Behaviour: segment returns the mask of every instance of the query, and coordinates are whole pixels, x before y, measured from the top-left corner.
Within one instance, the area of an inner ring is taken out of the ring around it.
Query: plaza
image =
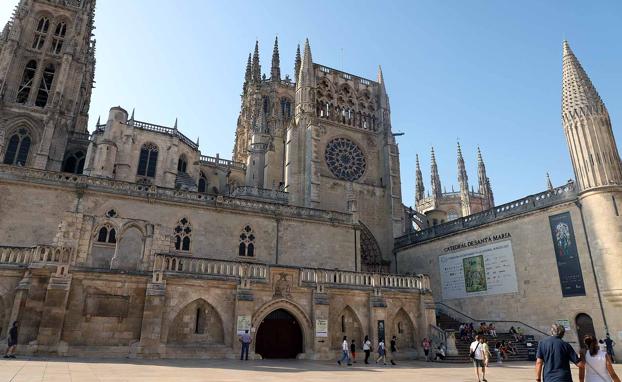
[[[67,358],[36,358],[20,358],[16,360],[0,360],[0,382],[70,382],[85,381],[118,382],[142,382],[181,381],[188,382],[209,381],[228,382],[253,380],[257,382],[270,381],[331,381],[338,380],[342,382],[359,381],[395,381],[418,380],[432,382],[450,381],[454,382],[475,381],[472,367],[468,364],[432,363],[417,361],[400,362],[397,366],[366,365],[358,363],[351,367],[340,366],[328,361],[277,360],[268,360],[244,362],[237,360],[138,360]],[[501,365],[492,365],[486,378],[492,382],[512,382],[534,380],[534,364],[530,362],[514,362]],[[578,381],[578,369],[573,367],[574,381]],[[622,373],[621,365],[615,365],[617,372]]]

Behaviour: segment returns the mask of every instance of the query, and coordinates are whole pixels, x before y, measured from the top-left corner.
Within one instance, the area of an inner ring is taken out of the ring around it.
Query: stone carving
[[[292,281],[288,280],[287,273],[279,273],[279,280],[276,281],[274,285],[274,296],[272,297],[279,298],[291,298],[291,282]]]

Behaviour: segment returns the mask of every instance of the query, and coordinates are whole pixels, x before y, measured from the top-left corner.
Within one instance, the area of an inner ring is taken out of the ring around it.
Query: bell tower
[[[92,38],[95,0],[20,0],[11,19],[0,34],[0,157],[3,163],[46,169],[81,173],[88,143],[87,121],[94,79],[95,59],[95,42]]]

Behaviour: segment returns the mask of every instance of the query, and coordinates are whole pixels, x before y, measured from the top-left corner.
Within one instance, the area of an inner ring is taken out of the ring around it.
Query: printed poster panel
[[[244,334],[246,330],[251,331],[251,316],[249,315],[240,315],[238,316],[237,317],[237,334],[239,335]]]
[[[471,248],[445,255],[439,256],[439,262],[441,278],[443,299],[456,299],[468,297],[513,293],[518,292],[516,273],[511,241],[505,240],[475,248]]]
[[[324,319],[316,319],[315,332],[315,336],[318,337],[328,337],[328,320]]]
[[[550,226],[562,292],[563,297],[582,296],[586,295],[578,254],[576,242],[571,217],[569,212],[565,212],[560,214],[549,217]]]

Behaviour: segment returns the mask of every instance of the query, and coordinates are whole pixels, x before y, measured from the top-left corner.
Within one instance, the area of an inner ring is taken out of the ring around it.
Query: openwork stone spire
[[[271,68],[271,80],[274,81],[280,81],[281,76],[280,69],[280,63],[278,43],[278,35],[275,39],[273,50]]]
[[[437,199],[440,199],[442,195],[441,183],[435,156],[434,148],[432,146],[431,151],[431,186],[432,196]]]
[[[568,42],[564,40],[563,47],[562,118],[565,132],[576,178],[581,191],[604,186],[615,185],[622,185],[622,167],[614,136],[612,130],[610,118],[606,108],[598,93],[576,57],[570,48]]]
[[[298,79],[301,65],[302,60],[301,59],[300,46],[298,43],[295,59],[294,79],[297,83]]]
[[[494,199],[492,190],[490,185],[490,181],[487,175],[484,161],[481,154],[480,148],[478,146],[477,150],[478,168],[478,185],[479,187],[478,192],[486,197],[486,204],[485,209],[488,209],[494,207]]]
[[[259,54],[259,50],[258,41],[256,41],[255,47],[253,55],[251,73],[252,71],[252,78],[253,82],[258,83],[260,83],[261,79],[261,70]]]
[[[425,197],[425,191],[422,174],[420,167],[420,164],[418,154],[416,156],[416,182],[415,199],[417,203]]]
[[[468,182],[468,177],[461,149],[460,143],[458,141],[457,146],[457,157],[458,175],[458,179],[460,190],[461,201],[462,207],[462,216],[470,215],[470,196]]]

